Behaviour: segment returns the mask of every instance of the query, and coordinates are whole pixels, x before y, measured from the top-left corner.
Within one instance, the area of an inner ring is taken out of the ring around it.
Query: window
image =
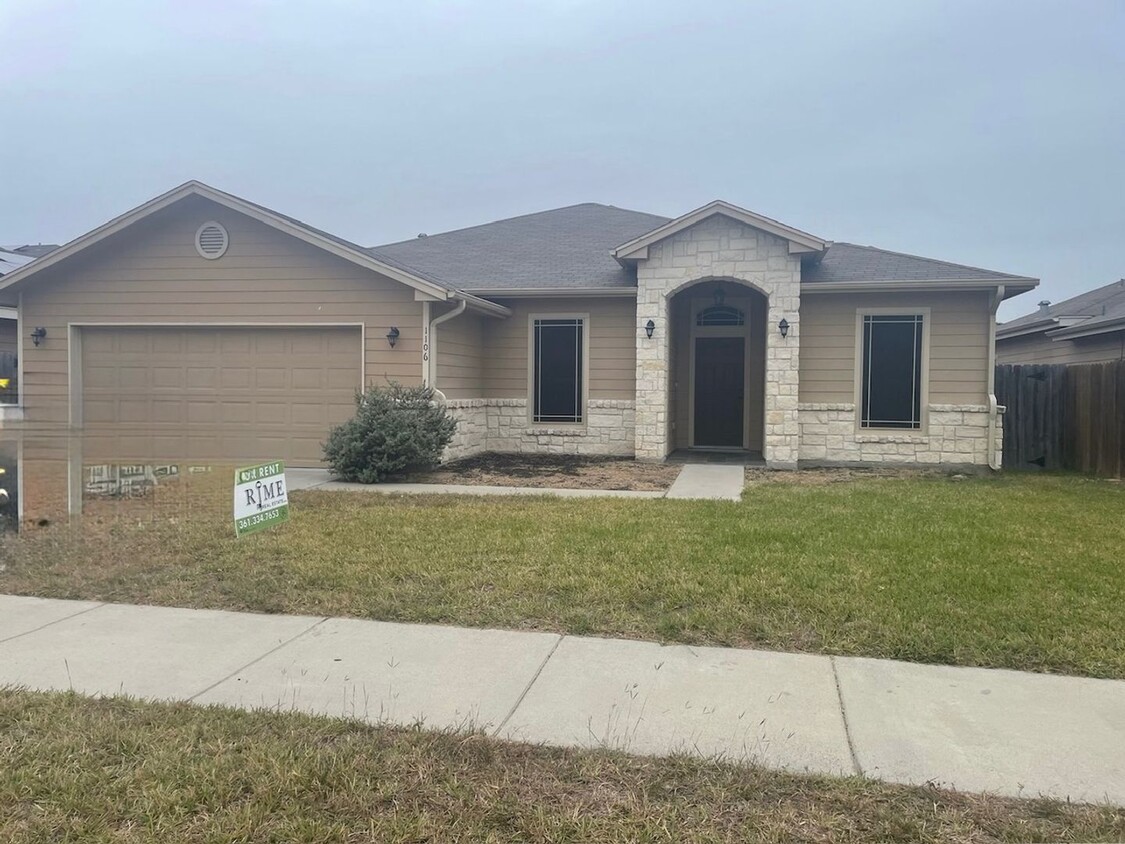
[[[923,315],[872,315],[863,315],[862,360],[861,426],[867,428],[921,429],[921,392]]]
[[[744,315],[742,311],[734,307],[719,305],[703,308],[697,315],[696,322],[697,326],[744,326]]]
[[[584,321],[580,318],[560,318],[556,319],[534,319],[533,421],[539,423],[581,423],[583,419],[583,371]]]

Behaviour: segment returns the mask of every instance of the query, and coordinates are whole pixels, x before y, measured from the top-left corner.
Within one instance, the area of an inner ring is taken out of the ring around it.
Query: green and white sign
[[[289,508],[283,462],[279,461],[246,468],[238,469],[235,474],[234,499],[234,520],[236,533],[238,537],[280,524],[289,519]]]

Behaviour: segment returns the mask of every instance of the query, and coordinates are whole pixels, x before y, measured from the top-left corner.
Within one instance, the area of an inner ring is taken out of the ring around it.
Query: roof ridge
[[[869,245],[859,244],[843,241],[832,241],[831,246],[843,245],[861,249],[870,250],[940,265],[972,270],[996,276],[1021,279],[1033,279],[1028,276],[1017,276],[973,265],[963,264],[895,250],[891,250]]]
[[[658,220],[667,221],[671,219],[650,213],[597,202],[580,202],[554,208],[514,215],[486,222],[425,235],[424,237],[407,238],[402,240],[365,247],[370,251],[376,251],[385,248],[414,242],[421,239],[425,239],[475,230],[498,224],[519,220],[587,206],[591,206],[616,210],[651,217]]]

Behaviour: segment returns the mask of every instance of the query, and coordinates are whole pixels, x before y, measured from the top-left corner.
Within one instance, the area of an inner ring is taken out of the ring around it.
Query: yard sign
[[[279,461],[236,470],[234,496],[234,517],[236,536],[240,537],[288,521],[289,509],[283,463]]]

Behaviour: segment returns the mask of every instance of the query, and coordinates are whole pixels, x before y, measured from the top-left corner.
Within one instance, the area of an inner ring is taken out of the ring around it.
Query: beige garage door
[[[330,427],[350,417],[354,410],[354,393],[361,383],[361,333],[359,328],[270,328],[90,327],[81,329],[81,381],[84,434],[84,460],[241,463],[282,458],[291,466],[318,466],[321,460],[321,445]]]

